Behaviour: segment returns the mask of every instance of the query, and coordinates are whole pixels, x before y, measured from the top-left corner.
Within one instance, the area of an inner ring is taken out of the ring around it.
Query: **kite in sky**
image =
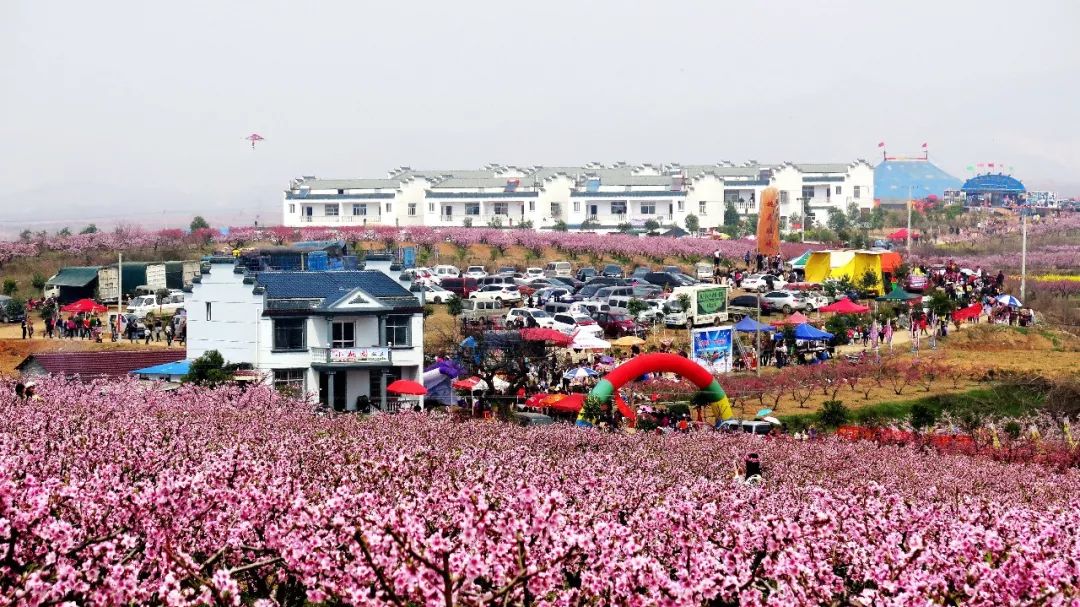
[[[244,139],[251,141],[251,146],[254,151],[256,142],[264,140],[264,137],[256,133],[251,134]]]

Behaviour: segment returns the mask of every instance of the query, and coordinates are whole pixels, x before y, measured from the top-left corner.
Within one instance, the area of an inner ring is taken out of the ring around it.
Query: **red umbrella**
[[[387,392],[400,395],[424,395],[428,392],[425,387],[419,383],[411,380],[396,380],[387,386]]]
[[[906,240],[909,231],[905,228],[901,228],[891,233],[887,236],[889,240],[897,241]],[[914,239],[918,239],[919,235],[917,231],[912,231],[910,236]]]
[[[522,338],[527,341],[545,341],[561,346],[566,346],[573,342],[572,337],[550,328],[527,328],[521,330]]]
[[[107,311],[107,308],[91,299],[82,299],[61,308],[61,312],[74,313],[103,313]]]
[[[820,312],[829,312],[841,314],[858,314],[867,312],[870,308],[866,306],[860,305],[850,301],[847,297],[843,297],[834,303],[819,309]]]

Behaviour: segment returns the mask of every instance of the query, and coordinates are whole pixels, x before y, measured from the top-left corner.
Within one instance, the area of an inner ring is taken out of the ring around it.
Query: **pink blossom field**
[[[862,441],[761,439],[704,432],[675,436],[614,435],[562,425],[530,430],[493,422],[461,422],[420,414],[367,418],[313,414],[311,406],[261,388],[158,392],[132,382],[81,384],[50,381],[40,385],[41,400],[16,401],[8,385],[0,401],[0,604],[23,605],[819,605],[1067,605],[1080,600],[1080,475],[1027,464],[1010,464]],[[761,454],[765,483],[752,487],[734,479],[736,467],[751,451]]]

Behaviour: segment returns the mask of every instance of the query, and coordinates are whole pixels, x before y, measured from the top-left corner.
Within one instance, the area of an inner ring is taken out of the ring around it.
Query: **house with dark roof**
[[[69,378],[91,379],[107,377],[122,377],[137,369],[179,361],[185,359],[185,351],[181,349],[146,348],[139,350],[116,350],[69,352],[44,352],[30,355],[17,365],[16,369],[24,376],[37,376],[54,375]]]
[[[227,362],[248,363],[271,379],[276,385],[319,395],[320,401],[339,410],[354,410],[366,400],[376,406],[387,404],[386,386],[397,379],[422,381],[423,347],[423,308],[416,296],[382,271],[282,271],[250,273],[228,262],[214,263],[196,281],[186,299],[188,358],[193,359],[208,351],[217,349]]]

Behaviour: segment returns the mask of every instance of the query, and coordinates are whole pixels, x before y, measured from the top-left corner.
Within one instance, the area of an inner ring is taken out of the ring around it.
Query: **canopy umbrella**
[[[488,390],[488,383],[484,380],[476,376],[455,380],[451,385],[454,389],[473,391],[483,391]],[[502,391],[509,387],[509,382],[495,376],[494,383],[496,391]]]
[[[628,335],[619,338],[611,342],[612,345],[622,347],[629,347],[642,345],[646,343],[645,340],[635,336]]]
[[[775,321],[771,323],[774,326],[797,325],[809,322],[809,318],[804,315],[800,312],[796,312],[785,319]]]
[[[81,299],[61,308],[61,312],[74,313],[88,313],[99,314],[107,311],[107,307],[98,303],[91,299]]]
[[[881,297],[877,298],[880,301],[908,301],[921,298],[920,296],[906,292],[900,285],[896,285],[889,293]]]
[[[819,330],[806,323],[804,323],[795,327],[794,332],[795,339],[806,340],[818,340],[831,339],[834,335],[828,332]]]
[[[955,311],[952,315],[953,320],[959,322],[981,316],[983,308],[981,303],[976,303],[972,305]]]
[[[777,426],[782,425],[782,422],[778,419],[774,417],[770,416],[764,416],[761,420]]]
[[[901,228],[889,234],[887,237],[890,240],[897,241],[901,241],[906,240],[908,236],[908,232],[907,228]],[[919,238],[919,233],[913,230],[911,232],[911,236],[914,240]]]
[[[762,409],[757,412],[756,417],[764,417],[770,415],[773,411],[774,410],[769,408],[765,408],[763,409]]]
[[[996,297],[995,300],[996,302],[1007,305],[1011,307],[1022,307],[1022,303],[1017,299],[1013,296],[1008,294],[1003,294]]]
[[[582,409],[586,395],[581,393],[576,393],[572,394],[559,394],[560,398],[544,406],[554,411],[565,413],[577,413]]]
[[[840,299],[832,304],[819,308],[819,312],[830,312],[840,314],[860,314],[870,311],[869,307],[854,303],[846,297]]]
[[[577,333],[569,347],[578,350],[605,350],[611,347],[611,343],[597,337],[593,334],[589,333]]]
[[[527,328],[521,330],[521,335],[524,340],[529,341],[542,341],[552,343],[559,346],[564,346],[568,345],[573,341],[570,336],[553,329],[547,328]]]
[[[748,316],[745,316],[737,323],[732,327],[739,332],[773,332],[774,330],[770,325],[759,322]]]
[[[598,376],[599,372],[587,367],[578,367],[567,371],[563,375],[564,379],[577,380]]]
[[[405,380],[401,379],[395,381],[388,385],[386,389],[388,393],[403,395],[423,395],[427,394],[426,388],[419,383],[411,380]]]

